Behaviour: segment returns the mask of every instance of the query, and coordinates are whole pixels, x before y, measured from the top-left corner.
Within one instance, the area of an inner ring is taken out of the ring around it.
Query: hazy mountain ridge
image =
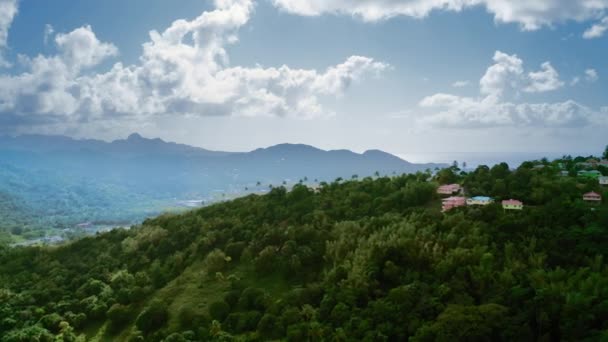
[[[246,152],[228,152],[216,151],[154,139],[148,139],[133,133],[128,138],[108,142],[97,140],[78,140],[62,136],[27,135],[14,137],[0,137],[0,190],[13,203],[26,203],[32,216],[20,220],[30,222],[32,227],[69,227],[84,221],[132,222],[177,206],[184,200],[215,201],[252,192],[267,191],[271,185],[292,184],[305,179],[309,184],[333,180],[339,177],[349,178],[353,175],[370,176],[377,172],[384,175],[414,172],[442,166],[438,164],[413,164],[381,151],[373,150],[360,154],[346,150],[325,151],[312,146],[300,144],[282,144]],[[0,229],[17,224],[13,219],[10,224],[0,222]]]

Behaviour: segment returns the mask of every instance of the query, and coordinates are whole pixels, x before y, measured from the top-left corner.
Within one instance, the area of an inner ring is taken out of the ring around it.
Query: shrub
[[[225,253],[218,249],[215,249],[206,256],[205,261],[205,266],[206,264],[208,274],[215,274],[216,272],[220,272],[224,270],[226,266],[228,258]]]
[[[125,305],[115,304],[107,311],[106,315],[110,322],[109,328],[111,332],[116,332],[126,325],[129,321],[132,315],[130,307]]]
[[[228,315],[230,311],[230,307],[226,302],[222,300],[223,301],[217,301],[213,303],[209,306],[209,313],[212,319],[216,320],[221,322],[221,321],[225,320]]]
[[[166,323],[167,319],[167,310],[165,305],[161,302],[155,301],[148,307],[143,310],[139,315],[136,320],[136,324],[137,328],[145,334],[147,334],[154,330],[158,329]]]

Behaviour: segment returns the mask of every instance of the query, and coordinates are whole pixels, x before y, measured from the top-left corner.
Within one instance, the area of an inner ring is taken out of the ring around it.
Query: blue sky
[[[248,150],[283,142],[306,143],[325,148],[347,148],[360,151],[376,147],[400,155],[431,152],[495,151],[592,152],[607,144],[608,112],[608,1],[538,0],[534,1],[474,0],[358,0],[232,0],[200,1],[136,0],[68,1],[0,0],[0,134],[38,133],[57,134],[112,140],[134,132],[213,149]]]

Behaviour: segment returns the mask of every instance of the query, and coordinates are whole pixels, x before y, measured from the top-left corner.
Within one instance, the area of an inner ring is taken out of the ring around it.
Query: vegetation
[[[316,190],[298,184],[290,191],[278,186],[262,197],[253,195],[178,215],[163,215],[127,230],[119,229],[58,247],[1,248],[0,258],[0,341],[220,341],[404,341],[602,340],[608,338],[608,212],[608,205],[585,204],[580,195],[589,190],[606,193],[594,180],[576,177],[577,163],[586,159],[567,157],[559,161],[529,162],[512,171],[505,163],[464,173],[455,165],[432,176],[425,173],[324,183]],[[461,182],[469,195],[488,195],[499,199],[516,198],[526,202],[524,211],[506,212],[496,203],[488,206],[458,208],[442,215],[435,187],[446,182]],[[572,174],[568,178],[559,174],[563,167]]]
[[[65,240],[93,234],[100,229],[122,225],[128,226],[167,211],[178,211],[202,201],[206,204],[238,197],[244,194],[264,191],[273,184],[292,185],[300,180],[307,184],[309,176],[317,180],[328,180],[352,174],[372,175],[376,170],[385,174],[411,172],[433,168],[441,164],[412,164],[386,153],[374,150],[359,154],[344,150],[336,151],[323,151],[310,146],[285,144],[245,153],[214,152],[190,146],[165,142],[159,139],[148,139],[133,133],[128,139],[109,143],[95,140],[75,140],[66,137],[29,135],[10,137],[0,135],[0,240],[32,243],[42,237]],[[91,227],[85,230],[77,225],[89,223]]]

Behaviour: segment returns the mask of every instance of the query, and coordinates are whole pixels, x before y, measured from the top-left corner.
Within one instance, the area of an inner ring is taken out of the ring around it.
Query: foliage
[[[80,333],[101,334],[108,340],[159,341],[243,340],[378,341],[417,341],[602,340],[608,330],[608,248],[608,205],[589,206],[580,199],[583,192],[604,190],[590,180],[559,176],[557,162],[540,161],[511,170],[506,164],[478,168],[471,172],[439,172],[434,180],[428,172],[392,177],[360,178],[323,184],[316,190],[297,184],[291,191],[279,186],[263,196],[252,195],[177,215],[163,215],[128,229],[119,229],[58,247],[0,248],[0,341],[28,341],[77,340]],[[441,214],[436,186],[446,180],[463,184],[467,194],[520,199],[527,204],[523,211],[507,212],[497,204],[484,207],[465,207]],[[575,174],[577,159],[560,161]]]

